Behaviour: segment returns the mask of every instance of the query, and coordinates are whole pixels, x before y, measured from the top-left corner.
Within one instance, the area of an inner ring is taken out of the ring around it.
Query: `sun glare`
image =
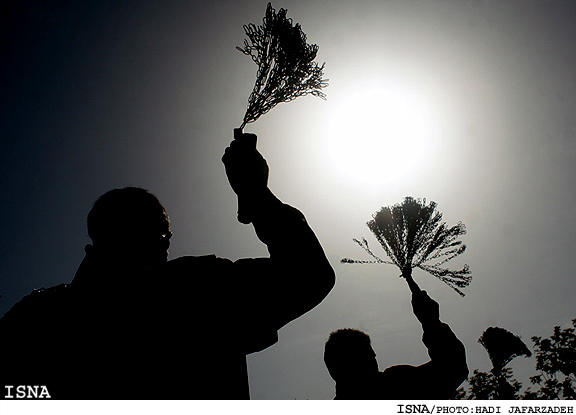
[[[410,178],[411,174],[423,161],[430,147],[429,143],[432,134],[432,125],[429,106],[418,94],[408,88],[404,88],[398,85],[362,89],[361,91],[345,94],[331,115],[328,130],[326,154],[329,162],[335,168],[342,179],[359,184],[378,185]]]

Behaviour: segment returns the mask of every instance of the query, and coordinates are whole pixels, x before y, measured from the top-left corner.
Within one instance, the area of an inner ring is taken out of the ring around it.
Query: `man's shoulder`
[[[230,273],[233,265],[233,263],[230,259],[217,257],[218,256],[211,254],[213,255],[193,256],[184,256],[168,261],[166,268],[167,275],[169,279],[174,279],[178,280],[182,278],[188,279],[192,276],[200,277],[207,276],[221,275]]]
[[[197,266],[199,267],[204,266],[227,266],[233,263],[230,259],[218,257],[214,254],[209,255],[195,256],[184,256],[168,261],[168,268],[192,267]]]
[[[43,287],[39,289],[35,289],[28,295],[23,298],[31,298],[40,299],[40,298],[44,299],[63,295],[66,291],[68,284],[63,283],[58,285],[47,288]]]
[[[402,377],[409,377],[414,375],[421,371],[424,365],[416,366],[405,364],[401,364],[397,365],[391,366],[380,372],[379,373],[379,381],[397,380]]]
[[[68,285],[63,283],[58,285],[47,288],[43,287],[39,289],[35,289],[29,294],[22,298],[17,304],[23,305],[34,304],[39,304],[46,303],[59,300],[63,298],[66,294]]]
[[[61,284],[47,288],[34,289],[31,293],[25,296],[7,311],[1,320],[7,323],[13,322],[16,323],[22,320],[31,320],[39,318],[45,318],[62,306],[63,301],[67,295],[67,284]]]

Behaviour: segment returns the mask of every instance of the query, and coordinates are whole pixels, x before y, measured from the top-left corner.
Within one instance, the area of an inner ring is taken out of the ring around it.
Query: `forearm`
[[[468,377],[468,369],[466,359],[465,347],[447,324],[438,320],[435,322],[428,322],[423,325],[423,342],[428,349],[428,353],[434,365],[440,367],[443,372],[456,384],[455,388]]]
[[[447,324],[438,320],[435,322],[428,322],[422,325],[423,331],[423,341],[428,350],[429,354],[432,359],[437,358],[444,358],[447,356],[452,356],[459,349],[464,346]]]
[[[438,303],[429,297],[425,291],[421,291],[413,294],[412,299],[413,310],[416,316],[422,325],[423,331],[423,341],[428,350],[432,365],[439,368],[447,373],[446,374],[452,383],[462,382],[467,376],[468,372],[466,361],[465,349],[462,343],[447,324],[441,322]]]
[[[252,204],[252,222],[259,239],[266,244],[272,258],[284,260],[291,258],[315,262],[328,263],[320,243],[301,212],[297,209],[280,201],[270,190],[266,189]]]
[[[279,201],[268,189],[261,197],[254,213],[252,222],[259,239],[266,244],[270,255],[271,273],[268,278],[273,279],[278,303],[287,311],[284,324],[312,309],[323,300],[333,287],[335,282],[335,274],[325,255],[320,243],[301,212],[295,208]]]
[[[300,211],[281,202],[268,188],[268,167],[266,161],[256,149],[256,136],[235,130],[235,137],[222,158],[231,187],[238,196],[238,220],[245,224],[252,223],[259,239],[267,245],[271,257],[263,261],[238,261],[237,267],[245,275],[250,275],[250,280],[259,281],[258,285],[273,302],[269,308],[275,310],[282,325],[306,312],[321,302],[333,287],[335,280],[334,272],[327,259],[319,242]]]

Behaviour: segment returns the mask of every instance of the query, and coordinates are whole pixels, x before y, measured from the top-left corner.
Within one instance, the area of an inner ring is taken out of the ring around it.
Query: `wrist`
[[[249,223],[266,215],[271,214],[276,206],[281,206],[282,202],[272,193],[268,187],[263,187],[261,188],[253,189],[238,194],[238,220],[242,223]]]
[[[434,320],[432,319],[433,320],[428,320],[420,321],[422,327],[424,331],[434,330],[435,329],[439,327],[443,324],[439,319]]]

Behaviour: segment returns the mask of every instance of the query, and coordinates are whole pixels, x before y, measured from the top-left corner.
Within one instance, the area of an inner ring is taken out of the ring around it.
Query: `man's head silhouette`
[[[337,382],[348,382],[359,381],[364,378],[378,374],[378,365],[375,357],[376,355],[371,345],[370,337],[365,333],[359,330],[346,328],[331,333],[328,340],[325,345],[324,360],[331,377]]]
[[[92,241],[94,251],[110,260],[117,262],[131,262],[146,266],[153,267],[167,262],[171,235],[169,219],[164,208],[157,198],[145,189],[132,187],[128,187],[120,189],[114,189],[101,196],[94,204],[88,215],[88,234]]]

